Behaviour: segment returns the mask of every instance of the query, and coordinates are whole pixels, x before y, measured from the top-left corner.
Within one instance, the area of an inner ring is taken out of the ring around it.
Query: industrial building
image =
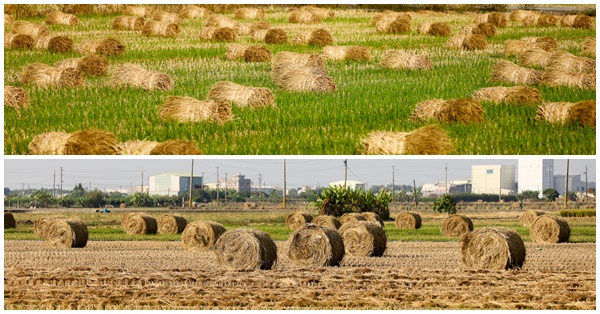
[[[554,181],[554,160],[550,159],[519,159],[518,164],[518,193],[522,193],[524,191],[541,191],[555,186]],[[563,183],[563,191],[564,189],[564,181]]]
[[[148,191],[149,195],[165,195],[167,196],[184,194],[189,192],[190,182],[190,173],[185,173],[167,172],[149,176],[149,182]],[[202,176],[194,176],[192,181],[194,189],[198,188],[202,188],[203,180]]]
[[[346,188],[347,188],[355,190],[365,190],[366,186],[364,182],[348,180],[344,181],[345,180],[339,180],[341,181],[337,181],[329,183],[329,186],[344,186],[345,184]]]
[[[515,165],[472,165],[472,176],[471,180],[472,186],[472,193],[477,194],[499,194],[506,195],[515,193]]]

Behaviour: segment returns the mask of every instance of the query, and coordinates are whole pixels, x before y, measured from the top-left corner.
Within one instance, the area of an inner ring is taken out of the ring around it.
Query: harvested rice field
[[[596,310],[596,243],[526,244],[527,258],[521,270],[499,271],[468,270],[461,261],[459,242],[390,242],[383,257],[345,257],[339,267],[303,268],[294,265],[280,252],[273,270],[253,271],[225,271],[215,264],[214,252],[196,252],[183,249],[179,241],[92,241],[83,249],[53,249],[46,247],[43,241],[4,241],[4,309],[557,309],[568,310],[575,309]],[[283,251],[285,242],[275,241],[279,251]]]
[[[261,6],[259,13],[236,12],[237,6],[213,6],[213,19],[179,5],[145,6],[130,8],[124,5],[94,5],[69,8],[76,14],[65,22],[47,21],[48,13],[64,9],[61,5],[15,5],[6,7],[5,23],[4,84],[22,89],[5,88],[4,145],[5,155],[48,154],[88,154],[331,155],[386,154],[527,155],[593,155],[596,151],[595,109],[595,17],[553,17],[552,22],[535,15],[527,20],[509,20],[509,12],[493,15],[502,22],[492,33],[490,25],[475,27],[492,17],[468,11],[433,12],[416,10],[408,13],[411,19],[380,17],[381,11],[337,7],[323,16],[293,11],[287,6]],[[427,114],[415,111],[417,104],[432,100],[458,104],[474,97],[481,88],[527,86],[537,89],[531,94],[477,98],[472,110],[443,109],[448,112]],[[273,64],[281,52],[301,53],[320,59],[309,65]],[[524,46],[545,52],[545,61],[522,57]],[[215,84],[224,80],[247,88],[211,92]],[[581,104],[577,110],[550,110],[544,103]],[[571,63],[552,62],[551,54],[559,53]],[[251,94],[249,88],[264,88],[261,95]],[[103,56],[95,59],[80,59],[90,53]],[[181,14],[152,15],[158,10]],[[234,45],[252,47],[237,53]],[[232,90],[247,90],[234,95]]]

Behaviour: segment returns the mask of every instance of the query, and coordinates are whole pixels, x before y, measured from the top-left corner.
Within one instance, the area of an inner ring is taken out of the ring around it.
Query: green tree
[[[559,196],[559,195],[558,191],[552,188],[550,188],[543,190],[543,194],[547,199],[548,201],[552,202],[556,200]]]
[[[577,199],[578,197],[576,192],[574,191],[569,191],[567,195],[568,195],[568,200],[571,201],[577,201]]]
[[[152,200],[146,193],[142,193],[138,192],[130,196],[130,203],[135,207],[148,207],[152,206]]]
[[[46,208],[47,208],[49,204],[53,201],[53,199],[52,195],[43,189],[39,190],[37,190],[31,194],[31,196],[35,202],[36,202]]]
[[[537,200],[540,192],[539,191],[535,191],[527,190],[522,192],[516,196],[519,201],[530,200]]]
[[[75,186],[69,195],[75,198],[77,197],[81,197],[85,196],[85,190],[80,182],[79,184]]]
[[[434,202],[433,209],[434,210],[440,212],[445,212],[451,214],[456,214],[457,211],[456,206],[456,202],[454,198],[451,194],[444,194]]]
[[[84,205],[86,207],[93,208],[97,208],[102,206],[105,204],[104,200],[105,196],[104,193],[97,189],[94,190],[89,192],[86,196],[86,201]]]

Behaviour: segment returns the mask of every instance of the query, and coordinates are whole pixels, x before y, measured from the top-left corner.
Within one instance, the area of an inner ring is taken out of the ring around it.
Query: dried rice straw
[[[169,96],[165,104],[161,105],[159,109],[159,115],[162,120],[174,120],[181,123],[207,121],[219,123],[224,123],[233,119],[232,108],[231,104],[225,102],[221,102],[210,100],[201,101],[190,97]]]

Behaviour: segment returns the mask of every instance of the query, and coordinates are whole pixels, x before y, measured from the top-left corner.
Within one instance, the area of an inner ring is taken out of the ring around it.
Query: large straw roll
[[[533,242],[540,243],[555,243],[568,242],[571,233],[569,225],[566,221],[556,216],[541,215],[533,221],[530,230],[530,235]]]
[[[542,211],[534,210],[526,210],[520,217],[520,222],[522,226],[525,226],[530,227],[535,219],[540,216],[546,214]]]
[[[35,236],[39,238],[46,238],[47,229],[51,223],[52,220],[57,219],[66,219],[66,217],[42,217],[40,218],[34,222],[34,229],[33,231]]]
[[[157,224],[156,219],[144,213],[130,213],[123,216],[122,222],[122,226],[127,234],[156,234],[157,230]]]
[[[351,223],[345,223],[340,227],[339,232],[343,239],[346,254],[352,256],[360,256],[364,257],[371,256],[382,256],[386,250],[387,238],[384,229],[377,224],[372,222],[362,221]]]
[[[483,228],[467,234],[462,238],[462,246],[461,251],[464,264],[473,269],[499,270],[510,269],[520,269],[525,261],[526,251],[525,245],[517,232],[506,228]]]
[[[367,221],[373,222],[377,224],[382,228],[384,228],[384,222],[382,218],[377,214],[373,212],[365,212],[361,213],[361,216]]]
[[[50,247],[61,248],[81,248],[86,246],[88,239],[88,229],[84,222],[64,219],[55,219],[50,221],[45,233],[46,242]]]
[[[194,221],[187,225],[182,234],[182,240],[183,246],[187,249],[205,251],[211,249],[215,244],[217,240],[226,230],[222,224],[211,221]]]
[[[269,234],[258,230],[248,229],[236,229],[228,231],[221,235],[215,245],[216,262],[224,268],[234,270],[270,270],[277,260],[277,248],[274,242],[269,235]]]
[[[338,232],[334,229],[329,228],[313,224],[306,224],[291,234],[286,246],[288,258],[293,262],[301,266],[317,267],[328,266],[338,266],[343,258],[345,251],[343,239]]]
[[[442,225],[441,231],[443,236],[450,237],[458,237],[463,235],[473,230],[473,224],[470,218],[462,215],[451,215],[445,219]]]
[[[422,221],[420,214],[419,214],[415,212],[404,211],[397,215],[395,219],[395,224],[398,229],[418,229],[421,227]]]
[[[16,228],[16,221],[13,214],[9,212],[5,212],[4,215],[4,227],[5,229]]]
[[[321,215],[316,217],[310,222],[313,224],[318,225],[323,227],[327,227],[333,229],[339,229],[341,226],[341,224],[337,218],[333,216],[325,215]]]
[[[163,214],[158,217],[157,221],[158,225],[158,233],[165,234],[179,234],[183,232],[186,226],[187,222],[185,218],[179,215],[167,214]]]
[[[346,213],[339,217],[338,219],[342,226],[343,224],[361,221],[366,221],[365,217],[358,213]]]
[[[310,214],[306,213],[298,212],[292,212],[287,216],[286,221],[286,227],[290,230],[296,230],[300,228],[305,224],[311,222],[313,218]]]

